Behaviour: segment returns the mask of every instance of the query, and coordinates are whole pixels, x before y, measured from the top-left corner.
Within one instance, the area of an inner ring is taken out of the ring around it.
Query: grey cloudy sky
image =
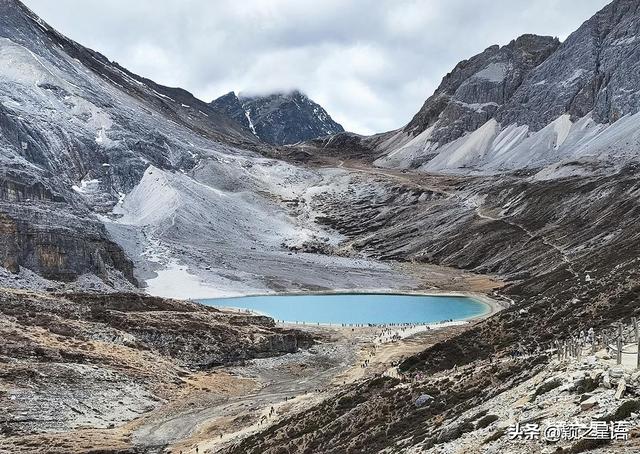
[[[505,44],[525,32],[565,37],[609,1],[603,0],[224,0],[22,0],[52,26],[71,38],[102,53],[136,73],[166,85],[186,88],[200,98],[209,101],[229,91],[261,92],[299,88],[326,108],[333,118],[349,130],[365,134],[393,129],[406,124],[437,86],[444,75],[459,61],[480,52],[492,44]]]

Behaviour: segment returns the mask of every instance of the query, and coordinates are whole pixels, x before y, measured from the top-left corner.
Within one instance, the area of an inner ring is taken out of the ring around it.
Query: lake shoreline
[[[236,299],[251,297],[290,296],[353,295],[378,295],[401,296],[421,296],[444,297],[461,297],[470,299],[483,305],[486,309],[483,313],[461,318],[455,319],[455,322],[468,322],[480,320],[489,317],[508,306],[507,304],[491,298],[485,294],[477,292],[427,290],[414,290],[400,291],[392,289],[358,289],[358,291],[343,289],[335,289],[333,290],[307,291],[279,292],[246,294],[221,298],[212,298],[193,300],[200,304],[204,304],[203,302],[211,299],[232,301]],[[277,320],[269,314],[262,313],[256,310],[246,309],[230,306],[225,306],[215,305],[216,308],[242,313],[249,313],[266,316],[273,318],[279,323],[288,324],[305,324],[330,327],[339,326],[339,324],[308,322],[284,321]],[[392,324],[386,325],[382,324],[379,326],[388,326]]]

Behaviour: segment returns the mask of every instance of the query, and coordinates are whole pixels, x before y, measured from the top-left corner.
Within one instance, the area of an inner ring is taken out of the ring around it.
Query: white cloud
[[[406,124],[454,65],[493,44],[504,44],[525,32],[565,37],[605,4],[607,0],[409,0],[307,0],[108,0],[25,0],[26,4],[53,26],[80,43],[97,50],[136,73],[164,84],[186,88],[201,98],[208,101],[231,90],[260,91],[299,88],[324,106],[336,120],[354,132],[371,133],[392,129]]]

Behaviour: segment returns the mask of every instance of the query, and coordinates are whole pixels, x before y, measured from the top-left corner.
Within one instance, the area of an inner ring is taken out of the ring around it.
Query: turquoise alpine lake
[[[269,295],[211,299],[199,300],[202,304],[218,307],[246,309],[264,314],[281,321],[329,324],[396,324],[405,323],[422,324],[433,323],[449,320],[461,320],[485,314],[489,309],[488,305],[471,298],[460,296],[444,296],[393,294],[295,294],[293,295]]]

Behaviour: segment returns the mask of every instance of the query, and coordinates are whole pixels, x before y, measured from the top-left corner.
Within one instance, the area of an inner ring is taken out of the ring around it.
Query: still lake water
[[[481,315],[487,312],[488,308],[485,304],[470,298],[455,296],[434,296],[391,294],[313,294],[311,295],[271,295],[230,298],[221,298],[200,300],[201,303],[212,306],[248,309],[268,315],[277,320],[327,324],[349,324],[432,323],[450,319],[459,320]]]

